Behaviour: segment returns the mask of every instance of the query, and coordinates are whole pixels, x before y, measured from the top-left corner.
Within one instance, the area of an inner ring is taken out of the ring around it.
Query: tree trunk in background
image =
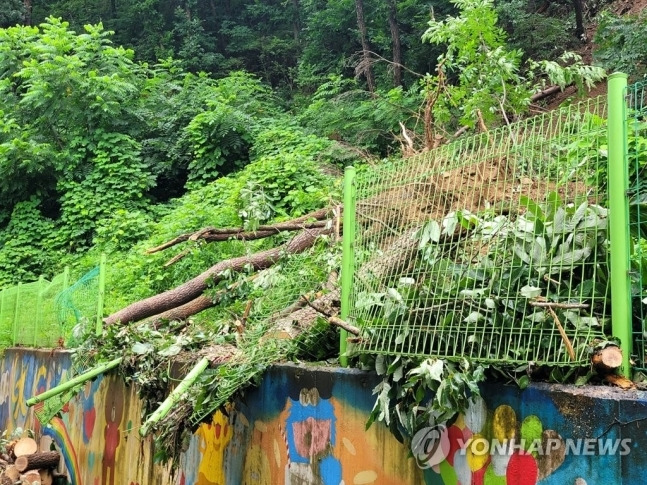
[[[575,10],[576,28],[576,35],[580,41],[585,40],[585,32],[583,16],[583,0],[571,0]]]
[[[300,14],[300,7],[299,0],[292,0],[294,10],[293,23],[293,28],[294,40],[298,45],[300,38],[301,25]]]
[[[375,84],[370,57],[370,46],[368,40],[367,30],[364,15],[364,9],[363,0],[355,0],[358,28],[360,33],[362,48],[362,57],[361,64],[362,68],[360,70],[364,75],[367,81],[368,89],[372,94],[375,90]]]
[[[31,24],[32,4],[32,0],[25,0],[23,1],[24,7],[24,11],[25,11],[23,23],[26,26],[30,26]]]
[[[388,6],[388,20],[390,28],[392,40],[392,52],[394,75],[394,86],[397,87],[402,85],[402,66],[401,47],[399,27],[397,20],[397,8],[395,0],[387,0]]]

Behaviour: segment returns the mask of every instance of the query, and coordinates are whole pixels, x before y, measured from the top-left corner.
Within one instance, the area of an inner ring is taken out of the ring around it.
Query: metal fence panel
[[[610,328],[609,281],[607,265],[606,152],[606,98],[599,97],[449,144],[417,156],[360,172],[356,181],[355,268],[350,317],[364,332],[355,349],[360,352],[429,356],[456,359],[464,357],[483,362],[526,363],[569,365],[587,363],[591,343],[605,338]]]
[[[631,265],[633,324],[634,362],[635,368],[639,370],[647,370],[647,295],[645,289],[647,282],[647,209],[645,205],[647,200],[647,83],[643,81],[627,87],[627,154],[629,170],[629,192],[630,233],[632,238]]]

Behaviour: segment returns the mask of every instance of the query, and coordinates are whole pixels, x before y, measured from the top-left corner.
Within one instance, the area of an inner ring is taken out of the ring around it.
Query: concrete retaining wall
[[[437,447],[417,448],[418,455],[426,457],[421,463],[380,424],[365,431],[365,424],[374,402],[371,392],[377,381],[374,375],[357,371],[284,365],[269,370],[259,388],[248,393],[228,416],[217,413],[192,436],[177,474],[152,463],[151,442],[139,439],[141,405],[134,389],[126,387],[115,376],[100,377],[86,387],[48,427],[41,427],[24,401],[35,394],[52,387],[70,373],[70,358],[68,353],[10,348],[3,357],[0,379],[0,424],[10,431],[18,427],[35,429],[46,447],[52,441],[62,452],[71,483],[78,485],[198,485],[284,484],[297,485],[424,484],[561,484],[647,484],[647,394],[639,391],[621,391],[603,388],[534,385],[523,391],[508,386],[489,385],[483,389],[483,398],[447,429],[428,429],[422,444],[430,444],[435,436]],[[498,444],[509,443],[507,448],[491,449]]]

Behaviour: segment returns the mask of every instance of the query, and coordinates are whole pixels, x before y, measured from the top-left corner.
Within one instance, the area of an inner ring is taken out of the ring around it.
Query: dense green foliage
[[[169,209],[167,202],[193,188],[206,191],[217,178],[249,166],[228,185],[224,178],[216,185],[233,210],[233,217],[225,217],[218,225],[236,225],[242,221],[237,211],[252,203],[250,197],[268,208],[263,214],[249,214],[245,217],[264,221],[290,215],[300,215],[322,204],[323,167],[354,159],[353,155],[333,141],[308,134],[287,115],[269,88],[251,75],[238,71],[218,81],[186,73],[170,60],[152,67],[132,61],[133,51],[114,47],[102,26],[88,26],[80,36],[69,30],[67,24],[52,18],[40,28],[14,27],[0,31],[0,70],[6,74],[1,81],[0,184],[0,222],[4,228],[0,257],[3,282],[16,282],[59,271],[69,258],[96,245],[105,250],[126,250],[155,230],[150,224]],[[182,230],[195,229],[212,221],[195,222],[182,220]],[[222,208],[223,200],[212,202]]]
[[[359,20],[352,0],[232,1],[197,0],[124,2],[116,0],[35,0],[30,12],[21,1],[10,1],[0,15],[0,55],[0,286],[29,281],[59,272],[70,263],[76,276],[95,266],[102,252],[109,256],[106,314],[181,284],[221,260],[279,245],[291,237],[285,233],[249,243],[231,240],[209,245],[196,241],[159,253],[145,255],[145,251],[184,233],[210,226],[254,229],[263,224],[285,220],[340,202],[340,173],[345,165],[375,164],[380,158],[423,150],[450,140],[456,131],[494,128],[527,114],[532,94],[549,84],[588,86],[604,77],[603,70],[584,65],[580,57],[563,51],[578,44],[570,1],[538,13],[535,3],[516,0],[466,0],[419,2],[408,0],[365,0],[364,24]],[[266,339],[268,316],[295,302],[303,293],[320,291],[326,278],[339,267],[339,246],[333,238],[323,238],[308,253],[287,257],[252,281],[251,272],[227,273],[207,290],[217,306],[186,322],[145,323],[109,329],[98,340],[81,326],[71,344],[83,344],[81,357],[126,356],[122,371],[139,385],[151,406],[166,392],[168,362],[183,352],[194,353],[208,343],[238,348],[242,357],[203,378],[175,419],[163,426],[163,458],[179,450],[177,423],[200,419],[259,376],[275,360],[302,357],[304,349],[319,360],[335,354],[336,333],[320,321],[293,343]],[[445,417],[464,407],[484,369],[469,366],[397,358],[376,364],[384,378],[373,418],[401,425],[408,434],[433,411]],[[391,401],[403,399],[402,406],[421,406],[430,390],[438,395],[428,414],[391,414]],[[244,337],[232,326],[249,316]],[[162,263],[181,253],[187,255],[165,269]],[[409,387],[396,385],[406,374]],[[580,275],[581,285],[595,275]],[[370,71],[376,86],[366,82]]]
[[[605,13],[600,17],[600,24],[595,39],[598,46],[595,52],[595,59],[610,71],[619,71],[635,76],[644,76],[647,69],[647,46],[644,41],[647,34],[647,17],[643,14],[636,16],[621,16]]]

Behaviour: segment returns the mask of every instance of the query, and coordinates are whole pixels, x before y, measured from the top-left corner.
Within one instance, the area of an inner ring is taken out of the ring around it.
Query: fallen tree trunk
[[[17,457],[15,464],[16,469],[21,473],[32,470],[41,469],[48,469],[57,467],[60,460],[60,454],[55,451],[50,451],[46,452],[39,452],[27,455]]]
[[[563,90],[559,85],[553,85],[543,90],[538,92],[531,96],[530,101],[534,103],[535,102],[543,99],[559,92]],[[563,89],[565,89],[573,84],[570,84]]]
[[[294,339],[301,333],[307,330],[313,325],[317,318],[323,314],[334,315],[338,313],[340,306],[340,291],[337,289],[314,300],[307,306],[277,320],[267,334],[267,337],[283,339]]]
[[[298,231],[306,229],[321,228],[326,226],[329,222],[327,219],[332,209],[325,208],[292,220],[270,225],[264,225],[257,227],[255,231],[250,231],[240,228],[219,228],[207,227],[193,233],[183,234],[159,246],[146,250],[147,255],[164,250],[182,242],[190,240],[194,241],[199,240],[204,240],[208,242],[217,241],[223,241],[231,239],[244,240],[252,240],[264,238],[272,236],[284,231]],[[314,219],[316,222],[306,222]]]
[[[208,286],[207,282],[214,284],[222,279],[221,273],[226,270],[239,271],[249,265],[257,270],[268,268],[277,262],[283,253],[299,253],[312,246],[319,236],[331,233],[334,228],[318,228],[320,229],[304,230],[287,243],[279,247],[246,256],[234,258],[220,262],[191,280],[175,288],[132,304],[104,319],[105,324],[109,325],[119,322],[123,324],[141,320],[181,306],[199,297]]]

